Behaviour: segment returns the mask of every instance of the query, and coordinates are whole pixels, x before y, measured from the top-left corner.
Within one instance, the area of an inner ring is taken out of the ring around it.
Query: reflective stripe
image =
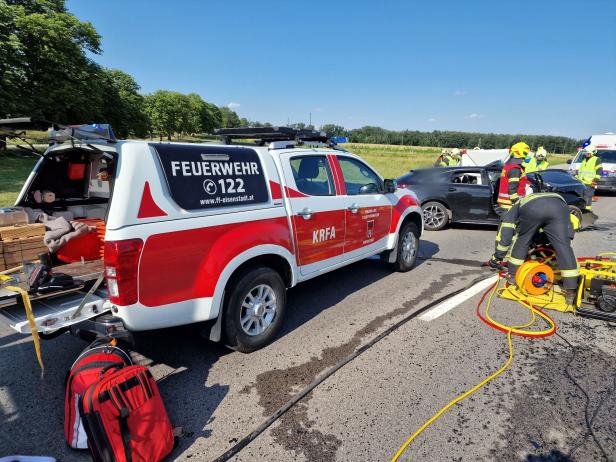
[[[577,267],[576,269],[570,270],[561,270],[561,277],[566,278],[571,277],[575,277],[580,275],[579,270]]]
[[[516,193],[514,193],[510,195],[510,198],[512,201],[519,198],[519,195]]]
[[[516,227],[517,226],[513,223],[510,223],[504,222],[500,225],[504,228],[511,228],[515,229]]]
[[[518,259],[510,256],[508,259],[509,262],[514,265],[518,266],[522,265],[525,261],[525,260]]]
[[[518,182],[520,181],[520,177],[515,178],[515,177],[513,178],[509,178],[509,182],[511,183],[514,182]]]
[[[565,199],[560,195],[556,193],[535,193],[521,199],[520,202],[520,206],[523,206],[535,199],[546,197],[554,197],[558,198],[564,202],[566,203]]]
[[[509,246],[505,246],[500,244],[499,243],[496,247],[497,250],[500,251],[507,251],[509,248]]]

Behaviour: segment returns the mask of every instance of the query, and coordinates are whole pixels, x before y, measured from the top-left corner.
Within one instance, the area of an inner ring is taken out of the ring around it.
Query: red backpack
[[[86,432],[91,453],[95,462],[156,462],[160,461],[171,452],[174,446],[174,433],[156,383],[148,369],[144,366],[134,365],[124,367],[118,364],[109,366],[101,372],[101,378],[86,391],[79,401],[79,408]]]
[[[108,339],[102,339],[94,342],[79,355],[68,372],[66,377],[64,433],[67,444],[73,449],[87,449],[88,443],[78,409],[78,401],[92,384],[98,381],[102,370],[111,365],[123,366],[132,364],[131,358],[126,352],[112,344],[108,343]]]

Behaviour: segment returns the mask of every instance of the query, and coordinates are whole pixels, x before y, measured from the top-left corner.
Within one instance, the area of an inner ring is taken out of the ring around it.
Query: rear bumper
[[[599,191],[616,191],[616,176],[612,177],[602,177],[602,178],[598,180],[596,189]]]

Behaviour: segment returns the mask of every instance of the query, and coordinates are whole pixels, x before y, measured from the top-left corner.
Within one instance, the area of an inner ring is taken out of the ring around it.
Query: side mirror
[[[396,191],[397,187],[396,181],[393,179],[385,179],[384,182],[385,189],[385,193],[393,193]]]
[[[378,190],[378,186],[374,183],[369,183],[360,187],[358,193],[361,194],[374,194],[379,192]]]
[[[572,159],[568,159],[566,162],[567,164],[571,164],[572,163]]]

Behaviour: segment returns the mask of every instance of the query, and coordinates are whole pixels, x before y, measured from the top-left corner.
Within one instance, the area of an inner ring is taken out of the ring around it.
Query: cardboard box
[[[1,249],[0,260],[7,269],[22,265],[23,261],[37,261],[40,254],[48,252],[48,248],[44,243],[42,235],[37,237],[33,237],[20,239],[16,239],[8,241],[1,241]]]
[[[18,239],[28,238],[35,237],[39,237],[42,239],[45,233],[45,226],[42,224],[26,224],[24,225],[16,225],[4,227],[0,227],[0,240],[4,241],[8,241]]]

